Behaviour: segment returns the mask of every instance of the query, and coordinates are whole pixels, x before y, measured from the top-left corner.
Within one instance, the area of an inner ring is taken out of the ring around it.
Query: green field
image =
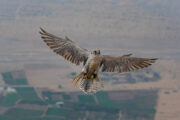
[[[33,118],[41,116],[43,112],[42,111],[34,110],[30,110],[19,108],[13,108],[9,110],[8,110],[4,115],[8,117],[23,118]]]
[[[3,100],[2,105],[5,106],[13,106],[15,103],[19,98],[18,94],[16,93],[8,93]]]
[[[28,83],[27,84],[27,79],[26,78],[22,78],[14,79],[11,73],[12,72],[6,72],[1,74],[3,79],[4,80],[6,84],[13,85],[27,85]]]
[[[66,120],[61,118],[47,117],[41,118],[40,116],[38,117],[27,117],[21,118],[17,117],[5,116],[0,115],[0,120]]]
[[[62,95],[64,100],[69,100],[71,98],[70,95],[67,94],[63,92]]]
[[[15,88],[19,95],[23,100],[30,101],[34,101],[39,100],[39,99],[33,87],[18,87],[16,88]]]
[[[45,103],[38,97],[34,88],[32,87],[18,87],[14,88],[16,89],[19,96],[22,100],[21,100],[20,104],[32,104],[45,105]]]
[[[62,108],[49,108],[46,114],[49,115],[63,116],[67,116],[70,111],[70,110]]]
[[[109,100],[108,93],[106,92],[99,92],[96,94],[97,100],[98,98],[98,103],[103,106],[107,107],[111,107],[109,108],[114,107],[114,104],[112,103],[113,102]],[[115,107],[117,107],[116,105]]]
[[[28,83],[27,84],[27,79],[25,78],[18,78],[20,79],[15,79],[16,83],[16,85],[27,85]]]
[[[89,104],[95,104],[95,101],[93,96],[91,95],[78,95],[78,99],[80,103],[89,103],[87,104],[91,103]]]
[[[15,83],[15,82],[11,73],[9,72],[5,72],[7,73],[3,73],[1,74],[3,79],[4,80],[6,84],[14,85]]]
[[[122,111],[125,116],[126,120],[139,120],[139,116],[147,120],[151,120],[153,119],[156,112],[155,107],[156,105],[157,95],[156,93],[152,93],[148,92],[143,94],[136,94],[132,100],[123,100],[116,102],[109,99],[108,94],[107,92],[98,92],[96,96],[98,100],[99,105],[106,107],[104,110],[109,107],[108,112],[111,108],[112,111],[114,109],[115,111],[118,110]]]
[[[41,119],[44,120],[64,120],[66,119],[59,118],[47,117]]]

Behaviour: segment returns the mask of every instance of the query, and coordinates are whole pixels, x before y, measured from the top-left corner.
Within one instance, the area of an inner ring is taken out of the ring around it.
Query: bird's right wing
[[[77,65],[81,65],[79,64],[81,63],[85,64],[88,58],[89,52],[85,49],[83,49],[76,45],[73,41],[66,37],[65,39],[60,37],[58,37],[50,33],[49,33],[43,29],[41,28],[40,27],[41,31],[40,30],[41,37],[48,46],[56,53],[60,55],[66,59],[67,60]]]
[[[129,72],[140,69],[150,66],[151,64],[155,62],[156,58],[143,58],[131,57],[131,54],[126,55],[120,56],[115,57],[117,56],[112,56],[104,55],[102,59],[102,72],[118,72],[120,73],[125,72]]]

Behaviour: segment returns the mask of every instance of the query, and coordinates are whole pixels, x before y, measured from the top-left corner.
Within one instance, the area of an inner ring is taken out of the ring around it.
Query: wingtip
[[[153,58],[149,60],[153,63],[157,62],[155,61],[159,59],[157,58]]]
[[[42,33],[46,33],[46,32],[40,25],[40,31],[41,29],[40,33],[41,31],[40,35]]]
[[[157,58],[153,58],[150,60],[154,60],[154,61],[159,59]]]
[[[40,29],[39,33],[42,35],[48,34],[50,33],[46,32],[40,25]]]
[[[132,53],[127,54],[123,55],[123,57],[128,57],[132,55]]]

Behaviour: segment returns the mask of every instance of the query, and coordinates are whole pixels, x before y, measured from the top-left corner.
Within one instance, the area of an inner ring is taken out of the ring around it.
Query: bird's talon
[[[91,75],[90,79],[93,80],[94,79],[94,75]]]
[[[87,79],[87,75],[85,73],[84,78],[85,79]]]

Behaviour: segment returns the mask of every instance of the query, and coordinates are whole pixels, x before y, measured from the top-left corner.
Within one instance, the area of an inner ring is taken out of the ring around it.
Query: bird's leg
[[[97,74],[97,79],[99,82],[102,90],[103,88],[104,90],[104,86],[102,81]]]
[[[90,77],[91,81],[92,80],[94,79],[94,75],[93,73]]]
[[[72,84],[74,85],[75,82],[77,78],[77,76],[73,77],[72,78]]]
[[[78,77],[74,84],[75,87],[77,87],[80,82],[81,79],[82,81],[81,77]]]
[[[84,73],[84,79],[87,79],[88,78],[87,73]]]
[[[96,80],[97,79],[93,80],[93,92],[96,93],[97,91]]]
[[[93,80],[97,77],[97,72],[93,72],[95,73],[91,74],[90,79]]]

